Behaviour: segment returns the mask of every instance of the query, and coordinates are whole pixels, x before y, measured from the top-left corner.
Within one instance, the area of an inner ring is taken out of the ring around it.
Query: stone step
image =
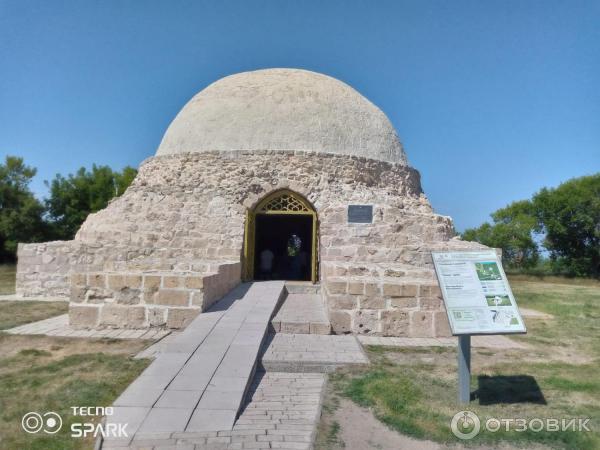
[[[260,368],[268,372],[312,372],[327,373],[335,371],[339,367],[350,365],[361,365],[370,364],[368,359],[356,337],[351,335],[340,336],[336,335],[285,334],[279,333],[269,335],[265,342],[261,351]]]
[[[304,281],[286,281],[285,284],[288,294],[320,294],[321,290],[321,286],[319,283],[313,284],[312,282]]]
[[[280,333],[313,334],[327,335],[331,333],[331,325],[328,319],[327,313],[320,294],[294,293],[289,293],[271,323],[273,331]]]

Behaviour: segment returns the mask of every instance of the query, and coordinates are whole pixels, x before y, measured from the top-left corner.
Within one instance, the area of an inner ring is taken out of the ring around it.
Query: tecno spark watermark
[[[483,422],[473,411],[460,411],[453,416],[451,423],[451,428],[454,435],[460,439],[467,440],[474,438],[483,430],[494,433],[500,431],[512,431],[519,432],[530,431],[535,432],[548,431],[552,432],[569,431],[587,432],[591,431],[589,427],[590,418],[492,418],[488,418]]]
[[[59,414],[52,412],[47,412],[42,414],[35,412],[28,412],[23,417],[21,423],[23,430],[28,433],[33,434],[37,433],[41,431],[47,434],[56,434],[62,427],[62,419]]]
[[[110,422],[106,424],[93,422],[90,417],[100,416],[104,416],[108,417],[112,416],[114,411],[112,407],[82,407],[70,407],[74,417],[90,418],[89,420],[82,419],[79,421],[74,422],[70,424],[71,437],[77,438],[102,435],[102,437],[128,437],[127,430],[127,424]],[[43,432],[47,434],[55,434],[62,428],[63,422],[62,418],[58,413],[50,411],[45,413],[29,412],[24,415],[21,422],[22,427],[25,432],[32,434]]]

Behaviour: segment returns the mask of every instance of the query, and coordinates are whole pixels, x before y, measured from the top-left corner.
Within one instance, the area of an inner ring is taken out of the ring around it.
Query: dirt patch
[[[442,448],[439,444],[431,441],[422,441],[408,437],[389,429],[375,418],[370,410],[358,406],[349,400],[341,399],[338,407],[334,412],[330,420],[337,424],[337,430],[336,441],[332,442],[333,446],[327,447],[333,450],[341,449],[348,450],[382,449],[406,450],[438,450]]]
[[[323,443],[321,438],[317,446],[317,450],[364,450],[368,449],[387,450],[512,450],[517,450],[523,448],[504,444],[496,446],[466,446],[458,444],[446,445],[427,440],[418,440],[391,430],[379,421],[368,408],[358,406],[349,400],[341,398],[336,401],[335,411],[323,418],[323,422],[320,427],[320,433],[328,433],[328,441]],[[547,450],[548,446],[528,445],[528,450]]]

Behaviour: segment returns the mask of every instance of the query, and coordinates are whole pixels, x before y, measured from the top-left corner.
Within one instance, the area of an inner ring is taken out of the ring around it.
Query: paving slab
[[[193,412],[193,407],[187,408],[169,408],[153,407],[148,413],[142,424],[138,429],[137,433],[153,434],[157,433],[166,432],[170,433],[184,430]]]
[[[192,448],[200,450],[259,448],[310,449],[316,433],[316,429],[321,413],[321,400],[325,383],[325,375],[318,373],[297,373],[257,372],[252,380],[241,414],[232,429],[219,429],[227,426],[235,412],[226,410],[195,410],[185,431],[162,436],[158,432],[153,439],[135,437],[129,448],[175,448],[180,449]]]
[[[155,340],[160,339],[168,335],[170,331],[161,329],[152,331],[149,335],[149,329],[134,329],[130,330],[116,329],[94,330],[81,330],[73,328],[69,325],[69,319],[68,314],[61,315],[19,326],[2,331],[11,334],[34,335],[45,335],[63,337],[102,338],[127,339],[134,339]]]
[[[231,428],[231,424],[235,419],[237,415],[237,409],[226,410],[196,409],[193,414],[186,429],[187,432],[210,431],[226,430]]]
[[[184,330],[155,349],[156,358],[140,377],[133,382],[114,403],[119,407],[146,407],[146,414],[134,435],[134,440],[139,443],[146,439],[158,439],[157,434],[185,431],[231,431],[254,373],[261,344],[267,333],[269,322],[280,302],[284,292],[284,283],[279,281],[268,281],[240,286],[219,302],[207,313],[201,314]]]

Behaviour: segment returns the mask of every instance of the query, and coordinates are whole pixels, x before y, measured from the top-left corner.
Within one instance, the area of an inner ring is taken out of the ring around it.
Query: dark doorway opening
[[[311,275],[313,216],[296,214],[256,214],[254,265],[254,279],[262,279],[311,281]]]

